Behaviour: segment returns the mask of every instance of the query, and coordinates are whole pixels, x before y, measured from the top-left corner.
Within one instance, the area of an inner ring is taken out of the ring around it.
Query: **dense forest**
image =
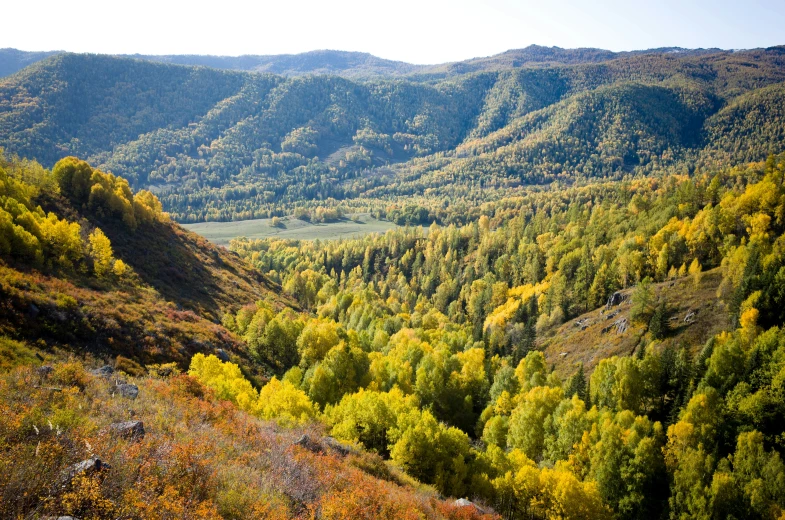
[[[571,52],[535,48],[420,77],[353,80],[335,76],[288,77],[68,53],[44,59],[0,83],[0,227],[0,517],[152,518],[691,519],[785,517],[785,144],[782,48],[737,52],[711,51],[607,54],[588,49]],[[183,229],[176,222],[290,216],[320,222],[342,219],[359,210],[404,226],[381,234],[338,240],[234,239],[227,251]]]
[[[148,399],[183,399],[179,385],[200,384],[213,393],[199,399],[231,400],[240,412],[289,430],[315,427],[373,459],[358,461],[360,473],[389,482],[408,494],[406,480],[385,473],[397,468],[445,496],[468,496],[477,504],[465,513],[494,512],[505,518],[778,518],[785,507],[785,466],[782,461],[782,379],[785,339],[781,332],[785,280],[782,249],[785,212],[785,154],[764,161],[693,175],[586,186],[536,194],[498,207],[468,225],[405,230],[340,242],[235,241],[232,247],[300,306],[269,296],[221,309],[221,326],[199,321],[198,314],[160,310],[174,329],[206,338],[180,346],[180,357],[161,351],[162,339],[146,338],[143,349],[123,348],[122,331],[106,345],[112,326],[92,309],[95,293],[147,291],[141,274],[115,254],[112,239],[91,221],[127,235],[173,226],[152,193],[131,191],[126,181],[73,158],[61,159],[50,172],[30,161],[3,162],[5,293],[15,295],[4,317],[4,366],[37,364],[34,354],[107,356],[122,351],[114,365],[140,384],[157,385]],[[73,387],[71,401],[46,404],[30,395],[26,411],[2,414],[6,465],[40,442],[33,430],[43,420],[70,434],[47,441],[49,472],[81,451],[62,443],[80,436],[113,454],[111,443],[90,436],[91,419],[72,408],[78,403],[101,406],[94,381],[77,360],[54,367],[53,383]],[[547,357],[540,347],[559,326],[603,306],[610,337],[636,334],[635,351],[571,366]],[[722,274],[716,295],[730,326],[699,344],[688,344],[662,288],[682,280],[695,291],[717,270]],[[147,514],[116,477],[95,475],[65,486],[44,504],[107,519],[121,509],[141,518]],[[7,403],[15,403],[30,368],[18,368],[2,381]],[[228,497],[203,491],[198,518],[226,511]],[[263,517],[296,512],[312,499],[278,503],[270,497]],[[3,489],[38,489],[19,472],[6,472]],[[320,500],[317,505],[323,519],[335,508],[339,518],[354,506]],[[32,499],[3,501],[14,515],[41,505]],[[169,491],[175,503],[196,491],[185,481]],[[46,328],[58,320],[76,328],[69,337]],[[133,485],[134,493],[156,493],[157,480]],[[318,456],[327,448],[305,436],[304,449]],[[58,279],[58,294],[49,294],[41,277]],[[250,499],[234,506],[249,514],[259,504]],[[382,508],[378,495],[353,496]],[[80,219],[70,207],[81,207],[88,217]],[[185,367],[190,379],[173,379]],[[20,324],[41,322],[37,331]],[[631,287],[630,298],[615,296]],[[170,434],[165,426],[155,442]],[[405,509],[437,507],[423,503]]]
[[[276,216],[291,213],[295,207],[341,206],[347,212],[413,205],[428,211],[432,222],[438,209],[465,200],[472,206],[526,193],[536,186],[686,171],[756,160],[779,151],[776,146],[783,134],[783,50],[775,48],[755,51],[633,54],[581,61],[483,70],[431,80],[377,78],[359,82],[333,76],[287,77],[181,66],[103,56],[63,54],[48,58],[0,82],[0,135],[7,151],[36,159],[49,168],[63,156],[78,155],[105,170],[127,177],[132,188],[155,191],[165,209],[178,221],[231,220]]]

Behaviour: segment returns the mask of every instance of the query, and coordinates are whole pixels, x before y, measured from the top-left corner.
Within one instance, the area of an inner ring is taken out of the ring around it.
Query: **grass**
[[[333,240],[360,237],[372,233],[383,233],[390,229],[400,227],[390,222],[378,220],[367,214],[356,214],[357,221],[347,219],[332,223],[314,224],[305,221],[292,218],[282,219],[284,227],[276,228],[271,225],[271,219],[261,219],[227,222],[210,222],[190,224],[182,224],[185,228],[198,234],[217,245],[228,246],[231,239],[244,236],[250,239],[257,239],[273,237],[300,240]]]
[[[614,356],[633,355],[646,331],[646,326],[632,323],[626,333],[618,334],[614,331],[603,333],[603,329],[619,318],[629,318],[631,305],[628,301],[613,309],[619,313],[609,320],[608,313],[602,313],[604,306],[569,320],[540,339],[540,346],[543,350],[549,365],[553,365],[558,373],[564,377],[571,375],[579,362],[583,363],[589,374],[602,359]],[[660,347],[670,344],[674,346],[691,345],[691,354],[696,355],[707,340],[720,332],[731,328],[730,318],[724,303],[715,295],[722,278],[721,268],[704,272],[699,288],[695,288],[691,277],[684,277],[654,285],[656,295],[667,302],[672,318],[669,332]],[[696,312],[695,319],[691,324],[685,324],[684,319],[689,310]],[[582,331],[576,322],[588,319],[588,326]],[[623,294],[631,296],[634,288],[622,290]]]

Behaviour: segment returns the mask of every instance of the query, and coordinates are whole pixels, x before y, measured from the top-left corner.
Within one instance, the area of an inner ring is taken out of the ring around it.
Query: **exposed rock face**
[[[626,332],[629,326],[627,318],[621,318],[614,322],[614,324],[616,327],[616,333],[618,334],[622,334]]]
[[[460,498],[453,503],[454,506],[463,508],[464,507],[469,507],[473,509],[477,512],[481,514],[485,513],[484,509],[483,509],[476,504],[464,498]]]
[[[621,292],[617,291],[609,297],[606,305],[606,309],[610,309],[611,307],[620,305],[625,299]]]
[[[342,443],[336,439],[330,436],[322,437],[322,443],[328,448],[333,451],[337,454],[343,457],[347,456],[351,454],[357,454],[358,452],[351,446]]]
[[[219,360],[223,362],[227,362],[231,360],[227,352],[223,349],[218,348],[216,352],[216,356]]]
[[[110,425],[109,430],[115,436],[127,439],[131,439],[138,440],[144,437],[145,433],[144,425],[142,421],[126,421],[128,422],[115,423]]]
[[[130,399],[137,399],[139,392],[138,386],[131,384],[120,384],[112,388],[113,389],[112,393],[120,395],[122,397]]]
[[[697,313],[697,312],[693,310],[689,310],[686,315],[684,319],[684,323],[690,324],[695,321]]]

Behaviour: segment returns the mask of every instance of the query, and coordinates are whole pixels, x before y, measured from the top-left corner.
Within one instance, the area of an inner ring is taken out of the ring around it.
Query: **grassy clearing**
[[[289,217],[281,220],[284,227],[273,227],[270,219],[261,219],[227,222],[212,222],[189,224],[184,224],[183,227],[200,235],[217,245],[228,246],[230,240],[240,236],[244,236],[251,239],[256,239],[272,237],[301,240],[333,240],[347,238],[359,237],[372,233],[383,233],[398,226],[390,222],[378,220],[367,214],[357,214],[357,221],[348,219],[337,222],[322,224],[315,224]]]
[[[618,335],[615,330],[604,333],[601,331],[619,318],[629,318],[631,306],[629,300],[603,314],[604,306],[570,320],[540,339],[540,345],[543,349],[549,364],[553,364],[559,374],[565,377],[573,374],[579,362],[583,363],[589,374],[600,360],[616,355],[633,355],[647,329],[644,325],[631,323],[627,332]],[[658,298],[667,302],[671,317],[669,334],[661,343],[662,348],[669,343],[674,346],[691,345],[691,354],[696,355],[707,340],[722,331],[731,329],[730,317],[724,303],[716,297],[717,288],[722,280],[722,273],[720,267],[704,273],[700,284],[696,289],[690,276],[653,285]],[[694,321],[686,324],[684,319],[691,310],[695,313]],[[635,289],[629,288],[621,292],[630,297]],[[577,323],[584,320],[587,325],[583,331]],[[616,315],[609,319],[609,315],[617,311]]]

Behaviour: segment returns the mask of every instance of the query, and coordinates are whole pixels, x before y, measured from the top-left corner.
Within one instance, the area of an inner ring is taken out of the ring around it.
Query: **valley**
[[[292,218],[285,219],[277,226],[272,225],[272,219],[258,219],[243,221],[221,222],[213,222],[186,224],[183,227],[206,238],[215,244],[227,247],[234,238],[245,237],[251,239],[274,238],[297,240],[334,240],[356,238],[372,233],[383,233],[398,226],[389,222],[378,220],[367,214],[349,215],[341,221],[316,224],[301,220]]]
[[[106,519],[409,519],[428,520],[784,518],[785,497],[785,46],[740,50],[666,48],[627,52],[533,46],[483,58],[436,65],[414,65],[361,53],[326,51],[281,56],[113,55],[0,51],[0,245],[0,517]]]

